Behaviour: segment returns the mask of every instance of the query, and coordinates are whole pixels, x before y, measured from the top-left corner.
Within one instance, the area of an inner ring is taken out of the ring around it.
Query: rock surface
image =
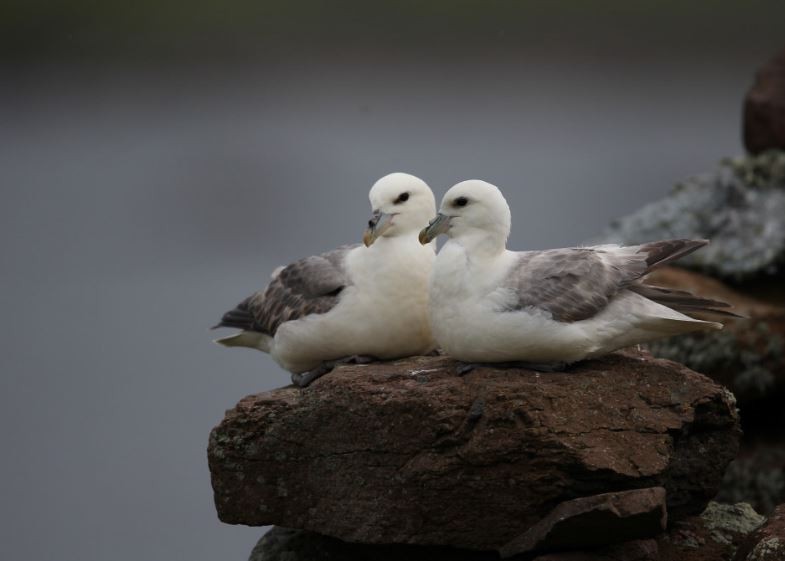
[[[655,537],[666,529],[667,521],[665,488],[659,487],[612,493],[606,493],[563,502],[536,524],[499,550],[503,558],[528,552],[588,548],[615,543],[632,541]]]
[[[745,503],[731,505],[711,502],[702,514],[678,522],[672,526],[666,534],[662,534],[658,539],[659,561],[731,561],[740,545],[748,535],[761,525],[765,519]]]
[[[494,552],[482,552],[442,547],[408,546],[404,545],[376,545],[349,543],[330,537],[302,530],[274,527],[261,538],[252,551],[248,561],[469,561],[498,561],[498,555]]]
[[[767,521],[744,541],[735,556],[734,561],[785,561],[785,504],[777,507]]]
[[[494,552],[482,552],[442,547],[353,544],[311,532],[278,527],[274,527],[259,540],[249,557],[249,561],[454,561],[499,561],[499,556]],[[570,551],[550,553],[538,556],[532,561],[657,561],[657,540],[649,539],[622,543],[583,551]]]
[[[717,500],[733,503],[741,501],[750,502],[758,512],[767,514],[785,499],[785,426],[785,377],[785,304],[777,299],[778,295],[755,288],[753,297],[733,289],[721,282],[701,274],[671,267],[665,267],[651,274],[648,281],[654,284],[685,289],[709,298],[721,300],[732,304],[734,311],[747,317],[743,320],[723,320],[726,328],[721,332],[699,333],[657,341],[647,346],[655,356],[677,361],[718,381],[730,389],[736,397],[740,408],[743,427],[747,437],[740,454],[727,469]]]
[[[745,146],[749,152],[756,154],[774,148],[785,150],[785,49],[757,72],[754,84],[747,93],[744,103],[744,117],[743,134]]]
[[[527,530],[561,502],[600,493],[658,486],[666,488],[669,517],[677,520],[702,509],[717,490],[725,468],[738,448],[739,423],[732,394],[712,381],[677,364],[636,353],[620,353],[574,366],[568,373],[543,374],[524,370],[479,368],[462,377],[455,375],[456,363],[445,357],[416,357],[392,363],[340,367],[305,390],[288,387],[244,398],[211,433],[208,454],[217,511],[223,522],[253,525],[273,524],[315,531],[352,542],[445,545],[481,550],[497,549]]]
[[[715,172],[692,177],[677,185],[668,196],[614,222],[596,242],[634,244],[672,238],[708,238],[713,243],[679,261],[679,265],[706,273],[716,277],[737,282],[762,277],[782,277],[785,273],[785,151],[775,151],[756,156],[723,161]]]
[[[656,539],[637,540],[588,549],[557,551],[535,555],[517,556],[513,558],[537,561],[733,561],[738,547],[766,520],[748,505],[742,503],[733,505],[711,502],[702,514],[679,521]],[[306,531],[275,527],[261,538],[248,561],[399,561],[403,559],[410,561],[499,561],[496,553],[456,549],[415,546],[397,546],[353,544]],[[743,557],[734,561],[755,561],[754,557],[747,560],[743,547],[738,550]],[[752,550],[760,540],[749,541]],[[772,535],[760,533],[752,536],[765,535],[764,541]]]

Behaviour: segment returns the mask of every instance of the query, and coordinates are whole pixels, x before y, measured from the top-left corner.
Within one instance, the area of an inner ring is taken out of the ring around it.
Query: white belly
[[[327,314],[309,316],[300,320],[288,322],[280,327],[276,333],[271,350],[271,356],[283,367],[292,372],[301,372],[315,368],[322,362],[354,355],[372,356],[381,359],[390,359],[427,353],[435,347],[430,331],[427,315],[427,303],[423,297],[418,303],[412,299],[397,306],[395,310],[385,310],[376,304],[358,305],[361,297],[348,297]],[[359,310],[370,310],[359,315]]]
[[[338,305],[325,314],[313,315],[281,325],[275,335],[270,353],[279,364],[291,372],[301,372],[313,369],[325,360],[332,360],[354,355],[364,355],[386,360],[427,353],[435,348],[430,328],[428,312],[428,285],[434,257],[432,249],[422,247],[422,252],[414,255],[410,252],[397,254],[395,246],[390,246],[383,255],[383,259],[362,261],[364,254],[358,252],[358,262],[350,265],[358,282],[346,289]],[[357,274],[363,267],[369,274]]]
[[[623,292],[602,312],[593,318],[571,323],[558,322],[535,310],[527,311],[501,312],[493,310],[493,304],[490,300],[469,301],[457,306],[432,306],[432,328],[435,340],[446,353],[459,360],[470,362],[571,362],[603,355],[618,349],[674,335],[698,330],[719,328],[720,324],[695,320],[630,292]]]
[[[459,306],[435,308],[432,314],[432,327],[435,340],[445,352],[456,359],[469,362],[501,362],[516,361],[539,362],[571,362],[582,359],[593,348],[593,344],[579,324],[564,324],[547,319],[544,315],[525,311],[505,312],[501,313],[493,310],[485,302],[465,302]]]
[[[617,349],[680,333],[722,326],[714,323],[695,320],[631,292],[623,291],[611,301],[605,309],[590,319],[569,323],[554,321],[548,313],[537,309],[506,311],[518,298],[511,291],[501,287],[510,265],[510,253],[502,254],[492,262],[470,261],[459,244],[448,243],[437,257],[430,290],[431,327],[437,344],[449,355],[459,360],[470,362],[571,362],[602,355]]]

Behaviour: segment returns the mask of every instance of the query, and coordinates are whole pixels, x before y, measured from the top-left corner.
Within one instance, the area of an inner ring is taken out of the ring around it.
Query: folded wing
[[[341,293],[351,282],[345,267],[346,254],[357,246],[344,246],[333,251],[299,260],[283,268],[274,277],[265,290],[254,293],[224,314],[220,322],[213,328],[224,327],[236,328],[246,331],[254,331],[273,336],[281,324],[313,314],[323,314],[329,311],[338,303]]]
[[[641,279],[654,268],[676,260],[707,244],[706,240],[679,239],[662,241],[630,247],[604,246],[524,252],[519,253],[517,262],[509,273],[507,287],[515,292],[517,300],[509,309],[514,310],[533,308],[549,312],[554,320],[568,323],[588,319],[600,313],[621,290],[629,290],[683,313],[705,312],[729,316],[736,315],[718,308],[728,307],[726,303],[695,297],[691,293],[646,285]]]

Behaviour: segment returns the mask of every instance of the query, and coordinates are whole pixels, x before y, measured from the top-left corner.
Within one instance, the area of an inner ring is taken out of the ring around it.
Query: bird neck
[[[506,235],[502,235],[498,232],[479,231],[475,232],[468,232],[454,240],[463,246],[467,253],[474,259],[480,260],[486,258],[493,258],[503,253],[506,249]]]
[[[390,259],[392,255],[410,255],[413,253],[420,253],[427,254],[429,250],[434,255],[436,250],[435,241],[426,246],[422,246],[417,238],[417,232],[413,231],[406,234],[393,236],[383,236],[377,239],[371,247],[367,248],[369,256],[377,257],[383,259]]]

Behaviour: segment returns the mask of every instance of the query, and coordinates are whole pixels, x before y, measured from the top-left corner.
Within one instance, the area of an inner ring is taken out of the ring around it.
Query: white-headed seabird
[[[707,240],[668,240],[627,247],[608,245],[522,252],[508,251],[506,246],[511,224],[510,209],[499,189],[485,181],[471,180],[454,185],[444,196],[439,213],[420,234],[421,243],[430,243],[442,232],[450,238],[436,258],[430,288],[430,305],[431,328],[437,343],[448,354],[465,363],[515,363],[543,370],[552,370],[583,359],[600,356],[621,348],[692,331],[723,328],[722,323],[692,318],[689,314],[702,311],[732,317],[727,304],[697,297],[687,292],[652,286],[644,283],[643,277],[654,268],[673,261],[705,245]]]
[[[363,239],[364,245],[346,246],[323,254],[302,259],[275,271],[269,286],[245,299],[235,308],[226,313],[216,327],[240,328],[240,333],[217,340],[222,345],[254,348],[270,354],[282,367],[291,372],[293,382],[302,388],[341,362],[362,362],[378,359],[390,359],[427,353],[435,347],[429,327],[427,299],[428,283],[435,255],[435,243],[423,246],[418,242],[417,233],[435,213],[435,199],[428,185],[417,177],[402,173],[394,173],[377,180],[369,194],[373,214]]]

